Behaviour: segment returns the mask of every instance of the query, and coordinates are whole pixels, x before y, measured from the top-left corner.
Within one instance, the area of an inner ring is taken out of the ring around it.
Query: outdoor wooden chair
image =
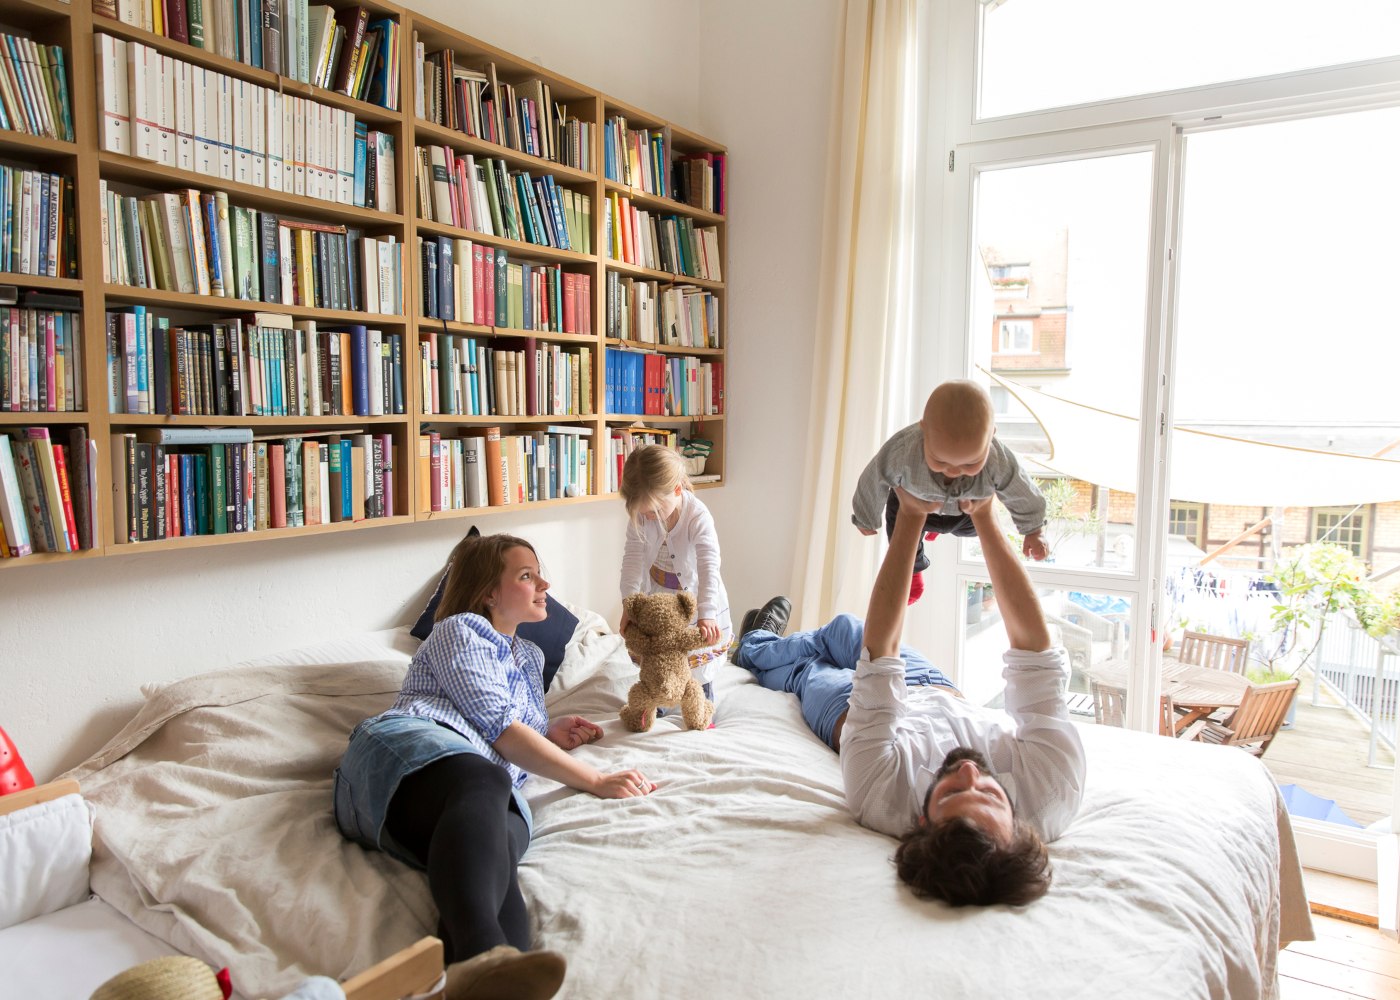
[[[1187,630],[1183,632],[1183,638],[1178,658],[1183,662],[1243,675],[1248,661],[1250,641],[1202,633]]]
[[[1283,723],[1300,683],[1297,678],[1266,685],[1251,685],[1242,698],[1240,705],[1223,725],[1208,718],[1193,723],[1180,735],[1184,738],[1230,746],[1237,746],[1256,756],[1262,756],[1269,746]]]
[[[1108,725],[1120,727],[1124,726],[1126,693],[1122,689],[1104,684],[1092,683],[1091,688],[1094,707],[1095,723],[1102,725]],[[1162,694],[1160,701],[1159,734],[1166,736],[1176,736],[1175,727],[1178,716],[1170,696]]]

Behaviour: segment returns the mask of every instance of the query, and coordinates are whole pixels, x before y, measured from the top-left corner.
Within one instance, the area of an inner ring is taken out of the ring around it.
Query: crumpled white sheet
[[[537,831],[519,872],[540,944],[569,957],[566,997],[1088,996],[1273,998],[1279,939],[1312,937],[1290,830],[1273,781],[1258,761],[1232,748],[1187,744],[1100,727],[1084,727],[1089,776],[1081,816],[1051,850],[1056,879],[1049,896],[1026,908],[953,909],[916,899],[896,881],[891,863],[895,841],[857,826],[846,811],[836,757],[805,728],[794,697],[761,689],[742,669],[725,664],[719,679],[717,729],[686,733],[675,718],[660,719],[646,735],[627,732],[616,718],[635,673],[618,638],[588,613],[549,696],[551,714],[584,714],[605,726],[605,740],[575,752],[604,770],[640,767],[660,788],[647,798],[606,802],[538,778],[527,783]],[[277,665],[237,668],[183,681],[151,693],[140,715],[105,750],[73,772],[98,813],[92,887],[130,919],[184,951],[233,969],[241,993],[277,995],[313,972],[346,977],[431,932],[437,921],[421,874],[340,839],[330,815],[330,777],[352,725],[391,702],[415,643],[391,632],[279,657]]]

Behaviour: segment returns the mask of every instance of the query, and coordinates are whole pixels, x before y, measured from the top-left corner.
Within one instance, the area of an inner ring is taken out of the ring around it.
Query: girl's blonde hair
[[[657,508],[661,500],[674,493],[677,486],[690,490],[692,486],[680,455],[672,449],[659,445],[647,445],[634,450],[625,461],[619,489],[629,517],[634,524],[639,523],[644,512]]]
[[[502,533],[485,535],[471,534],[463,538],[454,549],[450,557],[450,565],[440,601],[433,620],[439,622],[454,615],[471,612],[492,621],[486,601],[490,594],[500,583],[506,567],[506,553],[512,548],[523,547],[535,553],[532,545],[523,539],[507,534]]]

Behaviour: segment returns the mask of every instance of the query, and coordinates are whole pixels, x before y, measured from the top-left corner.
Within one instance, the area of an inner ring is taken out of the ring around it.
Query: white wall
[[[637,106],[691,127],[729,146],[731,162],[729,419],[728,470],[732,485],[701,494],[716,514],[725,556],[724,573],[736,613],[787,587],[794,543],[793,517],[804,451],[826,134],[827,86],[833,60],[837,0],[743,2],[515,0],[511,3],[413,1],[426,14]],[[470,522],[456,521],[10,569],[0,573],[0,723],[15,739],[37,780],[47,780],[93,753],[134,714],[141,684],[165,682],[261,654],[347,632],[402,624],[414,619],[451,546]],[[615,618],[620,608],[615,590],[623,520],[620,504],[597,504],[559,511],[492,515],[478,520],[483,530],[521,533],[538,547],[559,595]]]

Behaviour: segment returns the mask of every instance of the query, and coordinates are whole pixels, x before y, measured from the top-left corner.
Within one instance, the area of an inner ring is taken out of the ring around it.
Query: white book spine
[[[282,117],[282,94],[269,90],[265,94],[265,112],[264,125],[266,140],[266,185],[269,190],[282,191],[282,171],[283,163],[281,149]]]
[[[198,289],[195,274],[193,249],[188,238],[181,196],[174,194],[161,194],[157,203],[162,213],[171,260],[174,270],[175,286],[174,290],[183,293],[196,293]]]
[[[369,237],[363,237],[360,244],[362,282],[365,298],[365,312],[372,314],[380,313],[380,294],[378,241]]]
[[[370,329],[367,333],[367,361],[369,393],[369,411],[371,416],[383,415],[383,372],[381,363],[383,340],[382,331]]]
[[[147,82],[147,62],[153,51],[140,43],[130,42],[127,47],[130,93],[129,102],[134,134],[133,155],[148,160],[156,160],[158,143],[154,124],[150,116]]]
[[[128,25],[141,26],[141,0],[117,0],[117,12],[119,21]]]
[[[291,97],[293,109],[293,127],[292,131],[293,151],[293,194],[303,197],[306,193],[305,134],[305,103],[300,97]]]
[[[212,73],[203,67],[195,66],[193,70],[192,86],[193,90],[194,170],[201,175],[214,177],[218,176],[217,109],[215,105],[217,98],[217,88],[210,86]]]
[[[97,69],[103,117],[101,135],[101,149],[128,155],[132,152],[131,137],[130,100],[127,66],[127,41],[103,34],[98,34]]]
[[[355,119],[353,114],[343,110],[340,114],[341,119],[340,140],[340,203],[345,204],[353,204],[354,196],[355,144]]]
[[[234,133],[234,181],[245,184],[252,184],[252,149],[251,134],[253,104],[252,91],[255,85],[239,79],[234,81],[233,117]]]
[[[280,127],[281,131],[280,145],[282,160],[282,192],[287,193],[295,193],[295,171],[294,108],[295,98],[285,94],[279,96],[279,106],[281,117]]]
[[[266,105],[267,91],[259,85],[249,85],[248,94],[251,101],[251,112],[248,129],[251,153],[251,175],[253,185],[260,188],[267,188],[266,147]]]
[[[153,75],[148,77],[147,84],[156,99],[156,113],[158,144],[158,161],[167,166],[176,166],[176,140],[174,124],[175,60],[170,56],[153,52],[154,59],[149,64]]]
[[[202,95],[197,95],[193,88],[194,66],[178,60],[175,65],[175,119],[177,167],[189,171],[195,170],[194,117],[194,104],[203,105]]]
[[[287,305],[294,305],[294,269],[292,257],[292,241],[290,228],[279,224],[278,228],[280,281],[282,304]]]
[[[233,129],[233,100],[234,92],[233,79],[223,74],[217,74],[217,97],[219,170],[217,175],[224,180],[232,180],[234,176]]]

